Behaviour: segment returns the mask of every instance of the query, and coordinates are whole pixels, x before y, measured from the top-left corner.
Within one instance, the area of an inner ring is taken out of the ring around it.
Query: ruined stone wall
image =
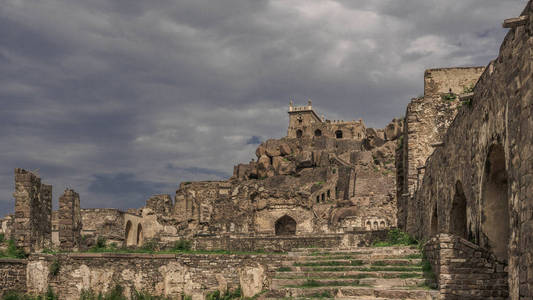
[[[7,215],[5,218],[1,219],[0,220],[0,233],[4,235],[4,239],[8,240],[11,239],[12,235],[13,226],[14,222],[14,216],[12,215]]]
[[[50,246],[51,240],[51,214],[52,208],[51,204],[52,186],[43,184],[38,176],[32,173],[22,169],[15,169],[15,191],[13,195],[15,199],[15,215],[13,235],[17,246],[28,252],[41,249]]]
[[[26,291],[26,260],[20,259],[7,259],[3,258],[5,259],[0,259],[0,297],[5,293],[9,291]]]
[[[268,287],[274,270],[282,265],[285,255],[255,255],[193,254],[189,255],[161,254],[156,255],[146,254],[100,254],[87,253],[83,254],[67,254],[55,256],[47,255],[34,255],[30,257],[28,264],[28,273],[33,275],[28,276],[28,292],[37,294],[45,292],[49,285],[58,293],[60,299],[79,299],[81,291],[90,289],[97,293],[109,291],[116,284],[122,285],[125,289],[125,294],[129,296],[133,290],[143,291],[156,295],[178,298],[184,294],[191,295],[196,299],[203,299],[204,294],[218,289],[223,292],[228,289],[234,289],[241,285],[246,294],[245,296],[250,297]],[[49,265],[56,260],[61,268],[56,276],[49,275]]]
[[[90,243],[94,242],[97,237],[100,236],[106,238],[109,243],[116,243],[121,246],[124,242],[125,236],[125,230],[124,213],[117,209],[80,209],[82,224],[82,238]]]
[[[461,103],[458,98],[459,94],[470,91],[483,71],[484,67],[465,67],[463,68],[443,68],[426,70],[424,77],[424,97],[415,98],[408,104],[405,117],[404,136],[402,141],[403,151],[398,155],[398,159],[402,159],[401,168],[402,174],[397,176],[401,179],[398,183],[399,214],[398,218],[401,227],[407,222],[405,212],[406,199],[412,197],[423,176],[423,168],[427,159],[432,153],[436,144],[440,143],[443,136],[454,118]]]
[[[530,1],[522,14],[528,22],[510,30],[504,40],[498,57],[490,63],[477,83],[472,100],[463,105],[443,139],[443,143],[428,160],[422,184],[413,199],[408,204],[407,231],[420,237],[427,238],[439,232],[452,232],[490,250],[499,260],[508,262],[510,299],[533,297],[533,265],[532,256],[533,202],[531,198],[533,187],[531,178],[533,147],[533,58],[532,53],[533,9]]]
[[[58,233],[60,250],[68,250],[79,249],[81,240],[82,220],[80,210],[80,198],[78,193],[68,188],[59,199],[59,209],[57,214],[58,222]]]
[[[504,271],[505,265],[495,260],[493,255],[488,251],[466,240],[456,236],[444,234],[439,234],[427,242],[424,246],[424,252],[428,260],[432,266],[432,271],[435,273],[441,295],[441,299],[482,299],[486,298],[495,299],[508,299],[507,273]]]

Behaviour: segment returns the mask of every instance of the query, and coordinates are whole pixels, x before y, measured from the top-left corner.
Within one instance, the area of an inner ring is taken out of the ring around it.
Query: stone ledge
[[[27,260],[26,259],[8,258],[0,258],[0,263],[20,264],[27,264]]]

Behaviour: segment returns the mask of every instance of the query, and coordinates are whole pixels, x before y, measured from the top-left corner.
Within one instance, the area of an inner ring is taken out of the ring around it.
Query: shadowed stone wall
[[[59,199],[58,221],[59,225],[59,238],[60,248],[63,250],[67,250],[78,249],[80,245],[81,237],[82,222],[80,210],[80,198],[78,193],[68,188]]]
[[[530,1],[522,14],[526,21],[511,29],[504,40],[498,57],[488,65],[475,87],[473,97],[461,107],[454,121],[442,139],[443,145],[437,148],[428,161],[422,183],[415,195],[408,203],[406,229],[420,238],[427,238],[441,232],[457,231],[455,206],[460,198],[465,199],[464,214],[466,218],[464,231],[467,239],[489,250],[500,262],[508,263],[510,299],[529,298],[533,296],[533,192],[533,39],[533,8]]]
[[[26,260],[18,259],[0,259],[0,297],[5,293],[9,291],[26,291]]]

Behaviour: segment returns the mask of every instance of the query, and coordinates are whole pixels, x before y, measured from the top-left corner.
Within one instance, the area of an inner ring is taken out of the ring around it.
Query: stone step
[[[288,287],[297,287],[308,288],[310,283],[317,286],[364,286],[380,288],[407,287],[418,287],[423,285],[426,283],[426,279],[422,278],[407,278],[409,279],[392,278],[388,279],[384,278],[364,278],[360,279],[346,278],[338,278],[334,279],[326,278],[318,279],[301,278],[297,279],[273,279],[271,288],[276,289]]]
[[[365,259],[342,259],[320,260],[311,260],[299,258],[294,260],[289,260],[293,266],[334,266],[332,265],[339,266],[363,265],[380,266],[422,266],[422,259],[377,259],[373,258]]]
[[[422,272],[422,266],[379,266],[363,265],[361,266],[291,266],[291,271],[300,272],[344,272],[349,271],[372,272],[380,272],[384,271],[395,272]]]
[[[276,272],[274,278],[281,279],[300,278],[298,279],[305,278],[319,279],[322,278],[350,278],[354,279],[371,278],[398,278],[402,279],[413,278],[422,278],[423,274],[421,271],[415,272],[386,272],[388,271],[374,272],[348,271],[342,272],[299,272],[291,271],[289,272]]]
[[[375,253],[403,254],[406,253],[408,254],[413,253],[418,253],[421,251],[415,246],[393,246],[389,247],[366,247],[344,248],[295,248],[290,251],[289,254],[304,255],[310,253],[322,253],[333,254],[337,253],[339,254],[352,253],[356,254]]]
[[[322,255],[316,254],[305,255],[293,256],[289,256],[289,258],[301,259],[310,260],[338,259],[398,259],[421,259],[422,255],[419,253],[410,254],[406,255],[399,255],[375,253],[370,253],[360,254],[354,253],[350,254],[348,253],[346,254],[338,254],[330,255],[326,254]]]
[[[429,300],[438,299],[439,292],[434,290],[405,288],[387,288],[383,289],[379,288],[363,287],[320,287],[316,288],[284,288],[271,290],[264,295],[267,298],[305,297],[324,298],[335,298],[358,299],[352,297],[363,297],[373,299],[422,299]]]

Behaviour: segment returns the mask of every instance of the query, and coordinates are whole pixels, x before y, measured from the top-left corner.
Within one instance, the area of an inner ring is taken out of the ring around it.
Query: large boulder
[[[313,167],[313,156],[311,151],[301,151],[296,157],[296,166],[299,168],[308,168]]]
[[[279,149],[282,156],[290,155],[292,152],[292,151],[289,145],[284,143],[279,146]]]

